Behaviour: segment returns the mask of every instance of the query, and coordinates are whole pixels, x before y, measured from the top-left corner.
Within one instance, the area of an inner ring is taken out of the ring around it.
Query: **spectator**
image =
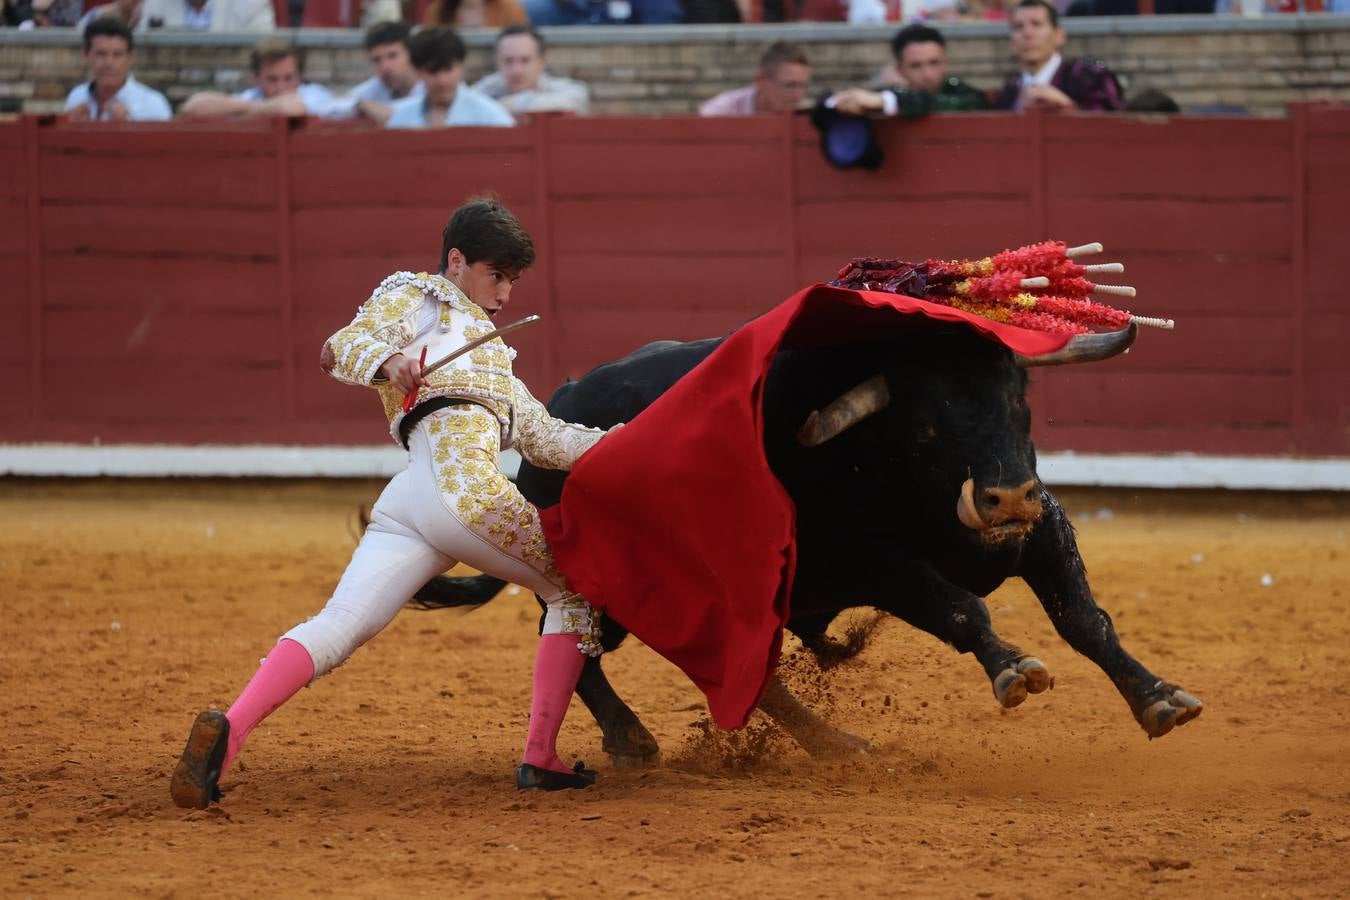
[[[940,32],[928,25],[914,24],[901,29],[892,40],[892,49],[896,60],[895,71],[902,81],[879,92],[860,88],[853,88],[837,93],[830,98],[832,105],[841,112],[852,115],[872,113],[909,118],[919,117],[934,112],[981,110],[988,106],[983,93],[949,74],[944,38]]]
[[[531,24],[537,27],[574,25],[645,24],[677,24],[684,21],[684,12],[679,0],[523,0],[525,10]]]
[[[323,116],[343,113],[330,91],[321,85],[301,82],[298,50],[283,38],[268,37],[260,41],[252,51],[250,61],[255,87],[233,96],[215,92],[202,92],[189,97],[181,109],[182,115],[208,118],[237,116]]]
[[[84,11],[84,0],[3,0],[3,16],[0,20],[0,24],[25,30],[37,27],[71,27],[80,22]]]
[[[446,27],[418,31],[409,41],[411,60],[424,87],[424,97],[412,97],[396,102],[386,124],[387,128],[436,128],[450,126],[510,126],[516,123],[509,112],[494,100],[461,83],[466,55],[465,45],[453,29]]]
[[[1021,66],[1021,72],[1010,76],[994,104],[996,109],[1019,110],[1034,107],[1053,109],[1122,110],[1125,101],[1117,78],[1101,61],[1085,58],[1063,59],[1058,51],[1067,40],[1056,9],[1048,0],[1020,0],[1011,13],[1011,47]]]
[[[66,99],[65,110],[70,121],[168,121],[172,116],[171,107],[164,95],[138,82],[131,74],[134,61],[134,43],[132,33],[125,23],[113,17],[106,17],[92,21],[83,32],[84,58],[90,74],[90,81],[73,88]]]
[[[458,27],[478,27],[501,28],[528,24],[530,20],[519,0],[433,0],[427,5],[422,24],[427,27],[449,26]]]
[[[138,30],[141,23],[143,7],[143,0],[112,0],[112,2],[90,8],[79,21],[77,27],[84,28],[96,19],[103,18],[112,18],[120,21],[131,29]]]
[[[360,115],[384,125],[392,111],[392,104],[400,100],[424,97],[424,87],[412,65],[408,45],[411,27],[401,22],[381,22],[367,30],[364,40],[367,57],[374,74],[332,104],[329,115]]]
[[[1181,109],[1173,98],[1160,90],[1150,88],[1135,94],[1125,105],[1124,109],[1128,112],[1174,114],[1181,114]]]
[[[803,49],[797,45],[784,41],[776,41],[762,55],[753,84],[721,93],[702,104],[699,111],[700,116],[745,116],[757,114],[782,114],[791,113],[798,109],[805,99],[811,76],[810,63]]]
[[[583,115],[589,113],[589,94],[586,85],[581,82],[548,74],[545,70],[546,54],[544,38],[528,24],[506,28],[497,36],[495,53],[496,71],[477,82],[474,88],[499,102],[514,114],[562,111],[568,111]]]
[[[230,33],[271,32],[276,26],[272,0],[144,0],[142,15],[138,29],[195,30]]]

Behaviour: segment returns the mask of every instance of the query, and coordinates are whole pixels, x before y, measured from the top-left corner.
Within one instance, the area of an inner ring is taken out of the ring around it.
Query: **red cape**
[[[558,504],[542,511],[543,525],[559,567],[575,590],[685,672],[706,695],[712,717],[721,728],[744,727],[779,659],[795,563],[795,508],[771,470],[764,454],[761,391],[777,350],[871,339],[927,326],[933,320],[962,323],[1026,356],[1060,350],[1070,336],[1031,331],[1001,324],[945,306],[888,293],[862,292],[817,285],[802,291],[730,335],[718,349],[625,427],[607,437],[576,462]]]

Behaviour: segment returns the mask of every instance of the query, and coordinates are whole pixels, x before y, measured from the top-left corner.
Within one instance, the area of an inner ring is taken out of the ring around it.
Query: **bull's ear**
[[[1073,335],[1063,349],[1050,353],[1031,357],[1015,354],[1016,363],[1025,368],[1040,366],[1059,365],[1104,360],[1124,352],[1131,346],[1137,336],[1138,326],[1132,322],[1127,328],[1114,332]]]
[[[883,375],[877,374],[844,393],[823,408],[812,412],[797,433],[797,441],[804,446],[813,447],[825,443],[859,422],[885,408],[890,401],[890,393]]]

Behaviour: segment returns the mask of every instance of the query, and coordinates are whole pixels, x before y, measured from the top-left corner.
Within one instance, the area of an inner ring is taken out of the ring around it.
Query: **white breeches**
[[[391,480],[372,509],[371,522],[328,603],[320,613],[283,635],[305,647],[314,661],[316,679],[341,664],[361,645],[383,629],[421,586],[459,562],[523,586],[540,595],[548,605],[543,633],[571,633],[580,635],[579,650],[594,655],[599,653],[597,619],[584,599],[569,590],[555,567],[535,509],[497,468],[500,427],[494,416],[482,407],[466,403],[434,412],[417,424],[409,440],[409,467]]]

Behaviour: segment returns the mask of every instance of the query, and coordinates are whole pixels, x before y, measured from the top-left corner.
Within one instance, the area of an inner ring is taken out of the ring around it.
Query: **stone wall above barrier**
[[[1184,107],[1236,106],[1260,115],[1282,115],[1291,101],[1350,100],[1350,15],[1244,19],[1239,17],[1185,16],[1067,19],[1068,54],[1098,56],[1120,74],[1129,92],[1154,87],[1172,95]],[[817,86],[822,90],[866,82],[889,58],[889,40],[895,27],[805,23],[779,26],[696,26],[546,29],[552,70],[591,83],[596,113],[607,115],[650,115],[694,112],[701,101],[727,88],[749,82],[761,49],[780,37],[805,43],[813,60]],[[154,33],[138,38],[137,78],[165,92],[174,104],[203,89],[239,90],[249,86],[248,52],[252,39],[246,36]],[[67,90],[85,77],[77,34],[72,30],[19,31],[0,29],[0,102],[13,111],[40,113],[60,110]],[[1014,66],[1007,48],[1006,27],[999,24],[961,23],[945,26],[953,72],[982,88],[994,88]],[[336,87],[352,86],[368,76],[358,31],[305,30],[296,35],[306,54],[305,77]],[[481,77],[490,67],[492,31],[467,30],[469,78]]]

